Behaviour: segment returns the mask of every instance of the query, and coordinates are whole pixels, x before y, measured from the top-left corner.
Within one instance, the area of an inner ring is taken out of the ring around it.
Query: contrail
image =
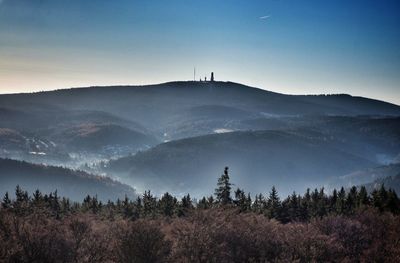
[[[259,19],[264,20],[264,19],[268,19],[270,16],[271,15],[267,15],[259,17]]]

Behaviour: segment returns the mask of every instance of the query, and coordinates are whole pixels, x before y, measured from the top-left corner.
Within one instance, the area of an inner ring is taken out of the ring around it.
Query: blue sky
[[[193,67],[196,66],[198,79],[214,71],[217,80],[229,80],[283,93],[298,94],[314,94],[347,93],[381,99],[400,104],[400,1],[338,0],[334,1],[322,0],[231,0],[227,1],[150,0],[143,1],[127,0],[114,1],[108,0],[0,0],[0,93],[34,91],[82,86],[120,84],[146,84],[177,80],[193,79]]]

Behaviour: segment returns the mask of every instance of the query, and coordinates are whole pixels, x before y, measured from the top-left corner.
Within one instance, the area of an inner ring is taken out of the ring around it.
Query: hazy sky
[[[197,77],[203,77],[213,71],[217,80],[230,80],[278,92],[296,94],[333,93],[347,93],[381,99],[400,104],[400,1],[371,0],[314,0],[228,0],[201,0],[197,1],[181,0],[63,0],[0,0],[0,93],[34,91],[82,86],[117,84],[142,84],[193,79],[193,66],[197,68]]]

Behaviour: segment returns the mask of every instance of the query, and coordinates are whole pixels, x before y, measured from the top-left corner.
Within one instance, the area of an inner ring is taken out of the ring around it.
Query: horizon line
[[[252,86],[242,83],[231,81],[213,80],[215,81],[206,80],[208,81],[188,80],[171,80],[165,82],[142,84],[122,84],[104,85],[82,86],[76,86],[37,91],[27,92],[4,93],[0,93],[0,96],[7,95],[18,95],[37,94],[49,92],[65,91],[79,89],[102,88],[125,87],[141,87],[154,86],[166,84],[171,83],[182,83],[187,82],[203,84],[218,83],[229,83],[238,84],[249,88],[261,90],[267,92],[274,93],[282,95],[291,96],[342,96],[346,95],[355,98],[359,98],[368,99],[372,100],[379,101],[390,104],[400,107],[400,104],[398,104],[380,99],[351,94],[352,93],[315,93],[293,94],[285,93],[277,91],[274,91],[258,87]]]

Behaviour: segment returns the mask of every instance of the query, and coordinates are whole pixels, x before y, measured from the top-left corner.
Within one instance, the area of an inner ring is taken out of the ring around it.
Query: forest
[[[381,186],[369,193],[364,186],[325,192],[324,188],[306,191],[302,196],[294,192],[282,200],[274,186],[267,195],[259,194],[254,197],[230,183],[228,166],[218,180],[214,195],[195,200],[188,194],[179,199],[168,193],[158,198],[149,191],[133,200],[127,197],[104,203],[95,196],[88,195],[82,202],[74,202],[64,197],[60,197],[57,192],[43,193],[37,190],[31,194],[17,186],[13,197],[7,192],[1,201],[0,216],[0,262],[323,262],[400,262],[400,201],[395,191]]]

